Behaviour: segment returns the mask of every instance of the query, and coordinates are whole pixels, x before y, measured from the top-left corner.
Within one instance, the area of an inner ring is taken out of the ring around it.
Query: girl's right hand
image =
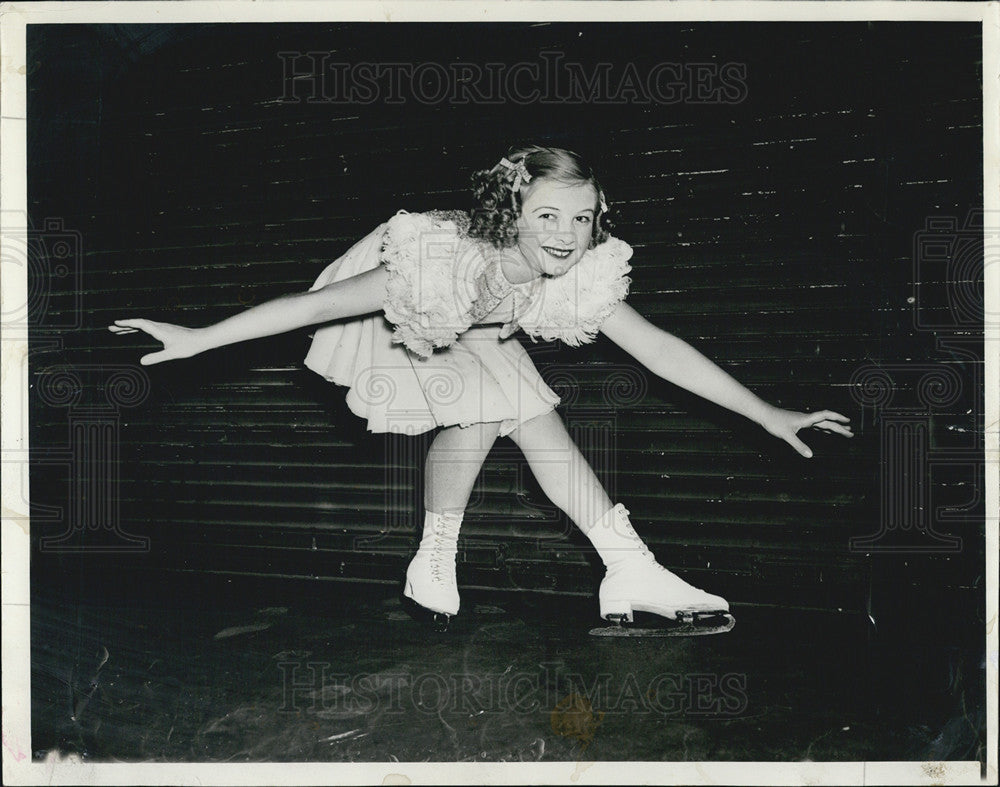
[[[162,350],[140,357],[141,365],[151,365],[164,361],[189,357],[202,352],[205,348],[198,342],[202,330],[143,319],[124,319],[115,321],[113,325],[107,326],[110,331],[117,334],[133,333],[140,330],[145,332],[164,345]]]

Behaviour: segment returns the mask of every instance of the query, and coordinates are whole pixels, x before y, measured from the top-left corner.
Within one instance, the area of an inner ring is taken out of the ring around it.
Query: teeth
[[[572,252],[572,250],[562,250],[554,249],[550,247],[543,247],[548,253],[559,258],[564,259],[568,257]]]

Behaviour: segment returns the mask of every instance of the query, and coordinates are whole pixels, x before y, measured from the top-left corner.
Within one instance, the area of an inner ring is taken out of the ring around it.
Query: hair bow
[[[528,171],[523,159],[515,163],[504,157],[500,161],[497,166],[514,173],[514,180],[512,186],[512,191],[518,191],[522,183],[528,183],[532,179],[532,175]]]

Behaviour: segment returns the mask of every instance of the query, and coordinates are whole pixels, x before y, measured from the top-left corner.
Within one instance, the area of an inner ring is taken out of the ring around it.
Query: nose
[[[552,219],[548,221],[545,228],[549,237],[544,241],[549,243],[556,242],[562,245],[571,244],[575,239],[571,218],[563,218],[559,219]]]

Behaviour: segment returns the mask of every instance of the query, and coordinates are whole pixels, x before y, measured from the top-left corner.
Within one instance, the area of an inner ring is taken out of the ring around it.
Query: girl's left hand
[[[762,424],[769,433],[786,441],[804,457],[809,458],[813,456],[812,450],[798,438],[796,433],[802,428],[813,427],[827,432],[840,434],[846,437],[854,437],[849,425],[850,419],[833,411],[825,410],[812,413],[804,413],[774,408]]]

